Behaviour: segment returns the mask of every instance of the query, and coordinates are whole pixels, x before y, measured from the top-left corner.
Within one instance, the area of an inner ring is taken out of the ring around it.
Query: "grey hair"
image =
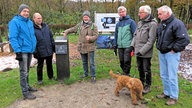
[[[169,6],[165,5],[164,5],[157,9],[158,11],[161,10],[165,13],[168,13],[169,11],[170,15],[173,13],[171,8]]]
[[[121,7],[118,7],[117,11],[120,12],[118,11],[123,10],[127,12],[127,9],[123,6],[119,6]]]
[[[142,6],[138,9],[141,10],[143,9],[144,11],[145,12],[149,14],[151,14],[151,9],[149,5],[146,5]]]

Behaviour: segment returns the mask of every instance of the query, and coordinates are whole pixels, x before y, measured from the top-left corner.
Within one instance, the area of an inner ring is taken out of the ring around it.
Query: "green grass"
[[[16,100],[23,97],[22,96],[21,91],[19,83],[19,72],[18,68],[8,72],[0,72],[0,108],[3,108],[11,104]],[[119,66],[119,61],[118,57],[113,54],[113,50],[99,49],[98,49],[95,54],[96,73],[97,79],[97,80],[111,78],[108,74],[109,70],[111,69],[115,72],[122,72]],[[155,98],[156,95],[162,93],[163,90],[161,80],[159,74],[159,64],[158,60],[157,51],[155,47],[154,49],[154,55],[152,61],[152,91],[144,96],[145,98],[148,102],[148,104],[145,104],[150,108],[164,108],[168,107],[164,104],[167,101],[164,99],[159,99]],[[176,105],[169,107],[172,108],[188,108],[191,106],[192,92],[192,84],[188,81],[180,77],[179,78],[179,86],[180,90],[179,97],[179,101]],[[70,68],[70,78],[63,81],[64,83],[69,85],[70,84],[80,81],[82,81],[79,77],[79,76],[83,74],[83,71],[81,59],[77,60],[70,60],[70,63],[73,64]],[[43,86],[49,86],[60,83],[60,82],[48,80],[46,73],[45,73],[44,74],[44,84],[41,86],[37,85],[36,68],[31,68],[30,71],[30,79],[29,77],[30,84],[34,87],[40,88]],[[139,77],[138,72],[136,66],[136,61],[134,56],[132,59],[132,64],[131,75],[136,77],[138,78]],[[77,36],[71,35],[70,34],[68,38],[70,43],[74,43],[75,45],[77,42]],[[54,63],[54,74],[56,77],[56,66]],[[89,81],[90,79],[88,78],[84,80],[83,81]],[[46,68],[44,66],[44,71],[46,72]]]

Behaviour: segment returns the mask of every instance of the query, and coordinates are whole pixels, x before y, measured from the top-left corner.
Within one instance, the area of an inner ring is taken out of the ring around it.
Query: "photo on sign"
[[[115,29],[116,25],[119,21],[119,15],[116,13],[95,13],[95,22],[98,28],[98,31],[101,32],[115,32]]]
[[[116,23],[115,18],[116,17],[103,17],[105,18],[101,18],[101,22],[103,22],[102,26],[103,26],[104,29],[111,27],[109,26],[114,26],[115,28],[116,24],[115,21]]]

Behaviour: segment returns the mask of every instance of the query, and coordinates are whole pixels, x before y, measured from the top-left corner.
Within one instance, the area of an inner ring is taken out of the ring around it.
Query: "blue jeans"
[[[179,92],[178,81],[178,69],[180,58],[180,52],[176,53],[169,52],[164,54],[163,54],[159,52],[158,51],[159,56],[160,66],[160,74],[162,81],[164,89],[164,94],[168,96],[170,96],[170,98],[177,99],[178,99]]]
[[[92,51],[90,52],[85,54],[81,54],[82,61],[83,63],[84,75],[87,76],[88,76],[88,61],[89,59],[90,73],[91,77],[95,77],[96,75],[95,74],[95,70],[94,57],[94,51]]]
[[[20,61],[19,60],[20,72],[20,84],[22,91],[23,94],[25,94],[29,92],[28,88],[29,90],[29,83],[28,78],[30,65],[32,57],[32,54],[28,53],[22,53],[22,59],[24,60]]]

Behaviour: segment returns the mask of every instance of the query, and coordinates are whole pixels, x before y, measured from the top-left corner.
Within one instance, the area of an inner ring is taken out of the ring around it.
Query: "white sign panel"
[[[98,31],[101,32],[115,32],[115,28],[117,23],[119,20],[119,15],[116,13],[95,13],[95,22],[98,28]]]

